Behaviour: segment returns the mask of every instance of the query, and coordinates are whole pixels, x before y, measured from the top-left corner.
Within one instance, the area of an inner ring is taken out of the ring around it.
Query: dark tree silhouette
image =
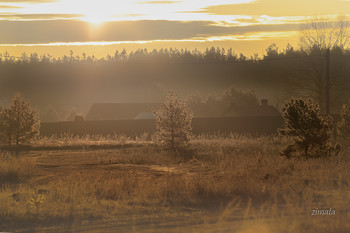
[[[258,105],[258,100],[256,96],[253,91],[247,92],[244,91],[237,88],[233,86],[231,86],[231,87],[227,89],[219,100],[222,103],[233,104],[241,106],[251,106]]]
[[[292,98],[282,106],[282,113],[285,123],[285,128],[279,130],[280,135],[288,136],[291,137],[294,143],[284,148],[281,154],[287,156],[287,157],[298,156],[309,158],[322,157],[329,156],[333,154],[337,154],[340,150],[339,145],[333,146],[331,143],[331,139],[333,135],[333,119],[329,116],[320,116],[320,110],[318,105],[313,103],[312,100],[305,100],[298,98]]]
[[[343,62],[339,57],[349,45],[350,40],[350,36],[348,28],[349,24],[347,19],[343,17],[339,17],[336,21],[322,18],[316,18],[302,25],[300,41],[301,50],[309,57],[307,61],[304,61],[304,65],[299,68],[299,72],[295,75],[299,79],[297,83],[301,92],[306,91],[306,95],[311,96],[319,103],[322,113],[324,113],[328,110],[327,105],[328,96],[331,96],[330,100],[335,99],[334,103],[339,102],[338,98],[339,91],[345,82],[344,75],[348,73],[348,64]],[[330,70],[326,70],[328,66]],[[329,72],[329,76],[327,76],[327,72]]]
[[[302,34],[300,40],[301,48],[309,52],[316,50],[324,51],[328,49],[331,50],[335,48],[346,48],[349,44],[350,40],[350,35],[348,29],[349,24],[346,17],[339,17],[335,21],[323,18],[316,18],[302,25],[301,30]]]

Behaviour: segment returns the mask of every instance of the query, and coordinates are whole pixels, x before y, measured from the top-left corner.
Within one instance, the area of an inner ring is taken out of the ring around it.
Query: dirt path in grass
[[[184,164],[180,163],[167,164],[163,165],[159,164],[146,164],[120,163],[115,162],[109,157],[103,158],[103,153],[100,153],[99,156],[90,151],[37,151],[33,152],[28,152],[25,156],[31,157],[35,159],[38,167],[38,172],[34,175],[38,182],[41,180],[48,180],[52,176],[68,175],[71,172],[75,172],[78,170],[93,170],[97,168],[108,171],[134,171],[140,174],[149,175],[176,174],[190,176],[200,174],[203,176],[216,174],[215,176],[219,177],[224,175],[224,172],[216,167],[206,165],[196,160],[192,160],[189,162]],[[106,155],[112,151],[106,150]]]

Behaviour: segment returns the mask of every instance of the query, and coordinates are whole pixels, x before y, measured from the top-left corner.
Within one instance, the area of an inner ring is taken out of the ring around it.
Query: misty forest
[[[21,57],[14,57],[5,53],[0,56],[1,94],[2,104],[7,104],[14,92],[20,92],[34,104],[41,112],[45,112],[48,107],[52,107],[59,113],[59,119],[63,120],[70,110],[74,107],[80,113],[86,114],[92,104],[96,102],[160,102],[168,90],[173,90],[183,97],[195,94],[202,98],[203,103],[210,96],[220,98],[223,92],[232,85],[246,91],[253,91],[258,98],[266,98],[275,105],[281,106],[283,102],[292,96],[313,97],[323,108],[325,104],[325,92],[326,62],[325,53],[317,47],[309,50],[301,49],[295,49],[290,46],[282,49],[273,44],[266,49],[266,54],[262,58],[257,56],[246,57],[242,54],[238,55],[231,49],[209,48],[204,51],[192,50],[164,49],[149,51],[141,49],[129,53],[125,51],[116,51],[114,55],[101,58],[91,56],[71,54],[60,58],[56,58],[49,55],[25,54]],[[350,50],[335,46],[330,52],[331,94],[331,102],[332,113],[339,114],[342,104],[347,102],[349,95],[348,91],[350,83],[348,79],[349,69]]]
[[[144,49],[115,51],[104,57],[71,52],[63,57],[24,53],[19,58],[6,52],[0,54],[0,231],[19,232],[306,232],[311,233],[326,232],[341,233],[349,232],[350,204],[350,59],[349,36],[343,27],[331,30],[323,23],[305,24],[299,46],[288,45],[282,49],[273,43],[266,48],[264,55],[245,56],[227,48],[211,47],[204,50],[168,48],[150,50]]]

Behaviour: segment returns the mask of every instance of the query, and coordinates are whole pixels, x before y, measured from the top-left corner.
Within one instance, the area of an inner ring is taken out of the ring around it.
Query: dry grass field
[[[289,159],[279,156],[279,151],[288,142],[284,139],[271,136],[253,137],[241,135],[219,136],[201,136],[193,139],[186,150],[176,152],[169,152],[152,144],[146,134],[134,140],[123,136],[107,138],[92,137],[78,138],[46,138],[36,142],[31,150],[24,150],[19,153],[2,151],[0,161],[0,231],[29,232],[242,232],[306,232],[310,233],[329,232],[350,232],[350,147],[345,145],[340,155],[332,158],[303,160],[299,159]],[[330,210],[328,215],[319,210]]]

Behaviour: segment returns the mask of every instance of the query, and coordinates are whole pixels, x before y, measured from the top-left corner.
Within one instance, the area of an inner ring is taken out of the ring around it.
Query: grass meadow
[[[29,232],[239,232],[243,233],[254,232],[306,232],[310,233],[333,232],[350,232],[350,145],[344,144],[340,155],[331,158],[317,159],[288,159],[279,155],[282,148],[288,143],[286,139],[274,136],[263,136],[257,137],[233,134],[228,136],[218,135],[201,135],[194,138],[185,150],[170,152],[154,145],[147,134],[133,139],[123,136],[87,136],[82,138],[69,136],[61,137],[42,138],[36,141],[31,148],[20,151],[2,151],[0,158],[0,231]]]

